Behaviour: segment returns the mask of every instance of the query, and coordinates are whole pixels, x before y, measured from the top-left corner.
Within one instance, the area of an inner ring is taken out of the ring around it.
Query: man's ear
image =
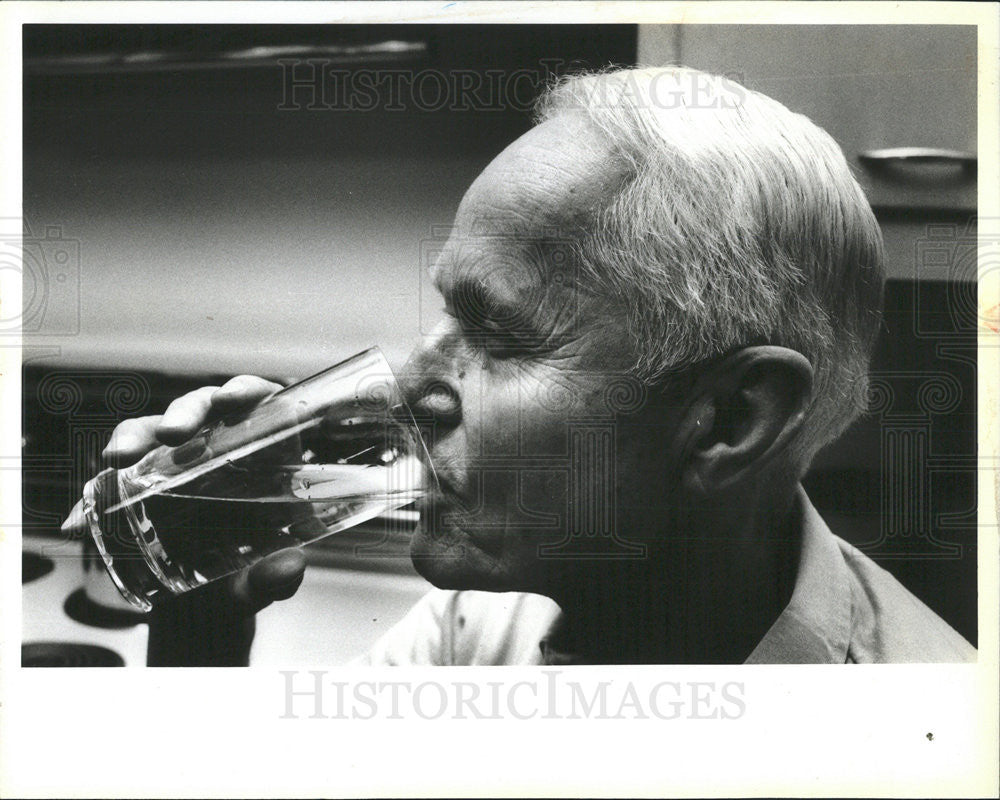
[[[801,354],[788,348],[773,346],[756,346],[743,349],[723,359],[697,380],[692,392],[693,400],[678,432],[684,445],[681,468],[684,487],[700,494],[710,494],[729,487],[747,477],[757,475],[763,467],[784,452],[801,427],[812,397],[813,371],[810,362]]]

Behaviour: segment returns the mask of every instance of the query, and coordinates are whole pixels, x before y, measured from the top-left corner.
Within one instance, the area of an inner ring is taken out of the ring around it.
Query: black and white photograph
[[[20,77],[5,89],[7,152],[19,154],[2,211],[4,438],[3,793],[13,796],[525,796],[705,795],[990,796],[997,787],[996,353],[1000,345],[996,10],[968,4],[294,3],[245,3],[13,3],[3,22]],[[772,728],[789,757],[752,756]],[[454,742],[457,768],[433,746],[434,731]],[[732,758],[724,776],[711,768],[715,748]],[[249,742],[211,755],[209,741]],[[622,769],[596,763],[622,750]]]

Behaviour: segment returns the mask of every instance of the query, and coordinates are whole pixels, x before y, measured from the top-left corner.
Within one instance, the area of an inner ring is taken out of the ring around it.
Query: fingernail
[[[221,396],[225,397],[237,393],[245,387],[245,380],[236,379],[232,379],[225,385],[214,391],[213,397]]]
[[[80,500],[75,505],[66,519],[62,524],[60,530],[64,532],[76,527],[83,522],[84,517],[82,505],[84,501]]]
[[[137,442],[135,438],[132,434],[126,433],[114,436],[105,448],[102,454],[106,457],[109,452],[113,452],[130,449],[136,446]]]

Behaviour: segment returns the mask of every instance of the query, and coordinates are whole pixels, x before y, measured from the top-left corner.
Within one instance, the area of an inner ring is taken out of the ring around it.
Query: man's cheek
[[[509,386],[507,380],[485,369],[470,370],[462,382],[462,431],[467,464],[471,467],[492,457],[516,454],[516,446],[518,422],[516,390]]]
[[[545,469],[522,469],[517,477],[518,490],[515,515],[522,538],[539,543],[549,542],[563,538],[567,532],[569,474],[565,468],[555,466]]]
[[[477,431],[476,453],[484,463],[489,463],[493,460],[520,456],[519,439],[521,426],[520,419],[520,408],[515,404],[497,404],[485,411],[481,427]]]

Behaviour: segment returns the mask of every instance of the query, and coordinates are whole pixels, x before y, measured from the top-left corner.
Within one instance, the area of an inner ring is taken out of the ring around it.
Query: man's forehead
[[[624,168],[601,133],[578,114],[564,114],[538,125],[509,146],[488,165],[468,190],[459,208],[449,242],[431,274],[440,288],[480,272],[496,273],[504,261],[510,266],[508,272],[517,273],[516,265],[534,267],[527,272],[534,273],[538,267],[566,264],[573,243],[591,229],[595,214],[606,204],[623,179]],[[536,276],[510,274],[506,280],[519,282]]]
[[[514,230],[524,229],[526,233],[538,228],[564,227],[573,230],[585,225],[621,182],[625,168],[624,163],[614,157],[612,146],[605,136],[580,113],[563,113],[536,126],[513,142],[488,165],[472,184],[463,199],[456,217],[456,227],[470,233],[497,232],[497,223],[506,222]]]

